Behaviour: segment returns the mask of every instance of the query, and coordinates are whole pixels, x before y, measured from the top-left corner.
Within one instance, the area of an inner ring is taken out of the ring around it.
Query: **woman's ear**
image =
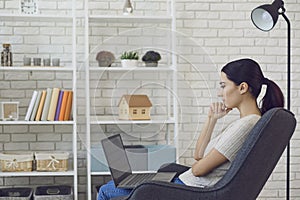
[[[244,94],[249,90],[249,86],[246,82],[242,82],[239,86],[240,94]]]

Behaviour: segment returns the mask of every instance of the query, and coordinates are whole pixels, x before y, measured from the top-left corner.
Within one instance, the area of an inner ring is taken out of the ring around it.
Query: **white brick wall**
[[[212,60],[219,68],[230,60],[245,56],[254,58],[261,64],[266,76],[274,80],[280,84],[285,94],[286,82],[286,77],[285,73],[286,67],[286,25],[283,19],[279,17],[279,22],[272,32],[268,33],[264,33],[254,28],[250,19],[250,13],[253,8],[261,4],[270,2],[261,1],[254,3],[243,1],[221,1],[209,1],[212,3],[204,2],[197,2],[199,6],[204,4],[205,11],[201,8],[196,9],[195,2],[187,0],[178,2],[177,6],[178,10],[178,21],[183,21],[183,23],[178,23],[178,30],[186,33],[190,32],[192,37],[201,44],[202,48],[207,51]],[[297,116],[299,111],[298,105],[296,103],[299,93],[296,87],[299,70],[297,68],[299,61],[297,58],[297,47],[299,46],[297,32],[299,32],[297,25],[300,21],[295,16],[299,15],[296,10],[299,6],[299,1],[285,2],[287,13],[291,21],[293,29],[292,32],[292,44],[293,48],[292,65],[292,82],[292,110]],[[282,159],[260,195],[260,199],[285,199],[285,153]],[[300,188],[297,186],[300,162],[296,155],[299,155],[298,137],[299,133],[299,129],[297,129],[292,140],[291,151],[292,156],[291,159],[291,199],[300,199],[299,194]],[[192,155],[183,151],[183,155],[181,158],[181,162],[189,163],[194,162],[190,159]],[[183,12],[193,16],[192,12],[194,12],[195,18],[189,17],[188,21],[184,19]],[[185,143],[185,139],[181,138],[182,143],[182,147],[191,146]],[[190,5],[185,7],[182,5]],[[189,77],[189,80],[194,80]]]
[[[261,32],[253,26],[250,17],[251,10],[258,5],[271,2],[262,0],[251,2],[244,0],[214,0],[204,1],[182,0],[176,2],[178,54],[178,79],[180,115],[179,150],[181,163],[186,164],[193,163],[192,155],[195,141],[207,112],[207,107],[211,101],[217,100],[216,93],[219,77],[219,69],[226,63],[233,59],[244,57],[252,57],[259,62],[267,77],[276,81],[286,94],[286,24],[281,16],[278,23],[271,32]],[[14,62],[20,66],[24,55],[32,57],[59,57],[64,65],[71,65],[71,24],[63,22],[28,22],[0,21],[0,44],[8,41],[13,44]],[[119,98],[122,94],[129,93],[135,90],[148,94],[156,106],[152,110],[153,114],[157,113],[162,114],[166,112],[165,81],[168,77],[166,73],[132,73],[113,72],[109,73],[91,73],[91,113],[104,114],[117,113],[117,106]],[[148,50],[141,47],[168,49],[166,38],[169,32],[158,28],[140,28],[154,24],[92,23],[90,27],[90,45],[91,53],[89,59],[92,66],[97,66],[95,59],[97,52],[104,49],[114,52],[118,62],[122,51],[130,49],[137,49],[141,54]],[[71,126],[0,126],[0,150],[42,150],[71,149]],[[24,117],[31,97],[33,88],[42,89],[49,87],[57,87],[72,88],[71,72],[35,72],[31,73],[23,72],[0,72],[0,100],[15,100],[20,101],[20,116]],[[300,92],[299,87],[300,71],[297,67],[300,63],[299,55],[300,37],[300,0],[285,1],[287,13],[292,25],[292,109],[299,121],[300,108],[298,104]],[[133,132],[125,137],[128,143],[132,144],[141,143],[136,138],[143,138],[142,144],[163,143],[165,127],[156,126],[124,126],[91,126],[93,143],[100,143],[99,133],[105,132],[110,134],[122,131]],[[260,195],[259,200],[275,200],[285,199],[285,162],[286,158],[285,153],[276,168]],[[297,129],[291,142],[291,199],[300,199],[300,140],[298,124]],[[41,178],[37,177],[0,178],[0,185],[34,185],[58,183],[67,183],[72,184],[72,178],[58,177]],[[85,199],[86,183],[84,125],[78,125],[79,135],[78,165],[79,169],[79,199]],[[91,14],[122,14],[123,1],[96,1],[90,1]],[[162,0],[149,1],[134,1],[134,14],[160,14],[166,11],[166,3]],[[49,14],[70,13],[71,1],[39,0],[39,13]],[[78,83],[78,106],[79,122],[84,123],[85,95],[82,81],[85,73],[81,73]],[[84,24],[83,20],[78,20],[77,35],[78,47],[77,63],[83,63],[84,43]],[[19,13],[19,0],[1,0],[0,5],[0,11],[7,13]],[[107,181],[111,178],[107,177],[93,177],[93,184],[97,185]],[[218,129],[237,117],[237,112],[227,118],[219,125]],[[83,5],[83,0],[77,0],[78,13],[82,13]],[[166,52],[162,52],[163,56],[161,63],[167,63],[169,59]],[[169,28],[165,24],[157,27]],[[160,133],[153,136],[153,132]]]

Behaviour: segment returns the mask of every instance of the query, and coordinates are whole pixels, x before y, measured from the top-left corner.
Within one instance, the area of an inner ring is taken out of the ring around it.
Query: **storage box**
[[[73,191],[71,186],[59,185],[55,186],[38,186],[35,191],[34,194],[34,200],[73,200]]]
[[[33,162],[34,158],[33,157],[33,153],[15,152],[2,152],[1,154],[0,152],[1,171],[6,172],[25,172],[32,171],[33,166]]]
[[[148,152],[147,148],[144,147],[146,146],[138,145],[126,145],[125,148],[132,171],[147,170],[148,168],[148,161],[147,156]]]
[[[100,147],[93,146],[90,151],[91,159],[91,172],[108,172],[109,170],[106,159],[104,153],[103,148],[99,146]]]
[[[148,170],[153,170],[155,171],[159,169],[161,165],[165,164],[166,163],[171,163],[176,161],[176,149],[174,146],[166,145],[146,145],[148,146],[144,146],[148,149]]]
[[[143,170],[147,170],[148,166],[147,152],[147,148],[141,145],[127,145],[129,146],[125,146],[125,148],[129,161],[130,164],[133,171]],[[108,165],[103,151],[103,149],[100,144],[98,148],[95,146],[91,148],[91,171],[94,172],[102,172],[109,171]]]
[[[69,153],[67,152],[35,152],[36,166],[36,170],[39,171],[67,171],[68,169],[68,163]]]
[[[33,192],[33,189],[31,188],[21,187],[18,187],[14,188],[0,188],[0,200],[31,200]]]

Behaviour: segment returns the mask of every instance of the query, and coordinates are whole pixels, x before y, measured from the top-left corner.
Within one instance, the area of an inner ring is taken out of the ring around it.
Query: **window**
[[[133,114],[137,114],[137,109],[133,109]]]
[[[142,109],[141,113],[144,114],[146,114],[146,109]]]

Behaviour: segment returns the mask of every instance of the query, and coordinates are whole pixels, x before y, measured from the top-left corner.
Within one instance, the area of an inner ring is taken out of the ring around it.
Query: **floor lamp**
[[[281,0],[275,0],[272,4],[268,4],[262,5],[256,8],[252,11],[251,16],[252,21],[257,28],[263,31],[268,31],[272,29],[275,25],[278,19],[278,15],[282,15],[285,20],[287,24],[287,32],[288,30],[287,37],[287,109],[290,110],[290,85],[291,79],[290,81],[291,67],[291,34],[290,36],[291,28],[290,21],[284,13],[285,13],[284,2]],[[290,190],[289,192],[290,186],[290,144],[288,144],[287,149],[287,164],[286,192],[286,199],[289,199],[290,195]]]

